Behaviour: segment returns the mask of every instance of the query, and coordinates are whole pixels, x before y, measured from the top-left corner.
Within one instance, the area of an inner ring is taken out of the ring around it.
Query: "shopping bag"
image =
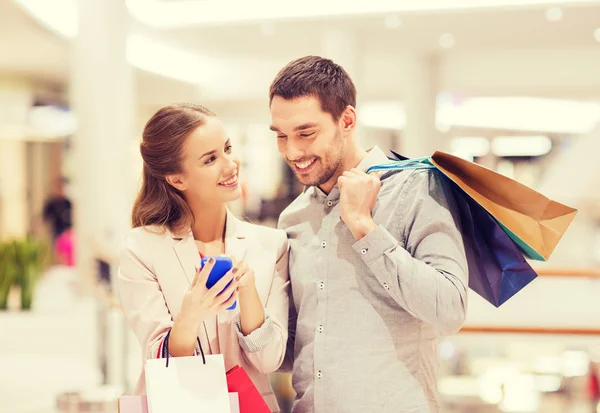
[[[542,194],[514,180],[475,163],[447,153],[436,151],[431,157],[412,160],[404,160],[390,163],[389,167],[393,168],[395,163],[405,164],[412,168],[431,167],[440,171],[458,187],[479,204],[494,217],[527,257],[535,260],[544,261],[548,260],[558,243],[576,215],[577,210],[548,198]],[[400,160],[406,158],[392,151]]]
[[[240,413],[239,400],[238,394],[230,392],[229,394],[230,402],[230,407],[231,413]]]
[[[227,372],[226,376],[228,389],[229,392],[237,392],[239,401],[239,407],[240,413],[268,413],[272,412],[251,380],[244,368],[239,366],[235,366]]]
[[[167,346],[166,353],[166,359],[147,359],[145,367],[146,385],[149,413],[230,413],[230,401],[226,381],[224,360],[222,354],[205,356],[202,350],[202,357],[168,357],[168,333],[163,345]]]
[[[394,171],[410,169],[430,169],[439,171],[446,179],[457,201],[462,224],[463,237],[469,268],[469,287],[497,307],[507,301],[536,277],[535,272],[527,262],[524,256],[537,260],[547,260],[577,212],[575,209],[551,200],[523,184],[474,163],[443,152],[436,152],[429,158],[407,159],[392,151],[398,160],[369,168],[366,172],[381,171]]]
[[[118,413],[148,413],[147,396],[143,395],[124,395],[119,398],[118,405]],[[237,393],[229,393],[230,413],[240,413],[238,397]]]
[[[148,413],[147,397],[144,395],[123,395],[119,397],[118,404],[118,413]]]
[[[469,287],[497,308],[535,279],[537,275],[518,247],[497,222],[489,213],[473,200],[463,193],[456,191],[455,196],[461,223],[461,229],[467,261],[469,274]]]

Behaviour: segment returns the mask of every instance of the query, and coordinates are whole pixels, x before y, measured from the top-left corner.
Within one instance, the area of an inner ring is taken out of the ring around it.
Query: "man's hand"
[[[381,187],[380,174],[367,174],[359,169],[354,168],[349,171],[344,172],[338,179],[338,185],[340,192],[340,211],[341,217],[352,233],[356,240],[360,240],[377,226],[372,217],[372,210],[376,202],[379,191]]]

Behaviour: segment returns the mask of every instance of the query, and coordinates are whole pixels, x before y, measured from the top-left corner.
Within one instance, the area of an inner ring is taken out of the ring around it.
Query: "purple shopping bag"
[[[519,248],[490,214],[475,201],[457,189],[454,193],[460,215],[462,234],[469,271],[469,287],[497,308],[535,279],[537,275],[527,261]]]

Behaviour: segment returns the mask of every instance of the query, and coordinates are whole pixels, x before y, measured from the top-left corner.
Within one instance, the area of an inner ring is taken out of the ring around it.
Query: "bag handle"
[[[167,333],[164,339],[163,347],[164,347],[166,354],[166,366],[168,369],[169,363],[169,351],[168,346],[171,330],[171,328]],[[200,341],[198,337],[196,337],[197,342],[200,350],[204,366],[206,363],[206,361],[204,352]]]
[[[366,170],[367,174],[371,172],[380,171],[406,170],[411,169],[437,169],[431,162],[430,157],[424,157],[422,158],[418,158],[410,159],[399,161],[394,161],[387,163],[372,166]]]

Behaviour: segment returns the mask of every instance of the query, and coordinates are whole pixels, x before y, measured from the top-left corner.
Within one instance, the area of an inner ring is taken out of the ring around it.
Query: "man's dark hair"
[[[356,107],[356,89],[349,75],[342,67],[331,60],[317,56],[307,56],[295,60],[287,64],[277,75],[270,88],[270,104],[275,96],[279,96],[287,100],[310,96],[316,97],[320,102],[322,110],[332,115],[334,120],[338,120],[347,106]]]

